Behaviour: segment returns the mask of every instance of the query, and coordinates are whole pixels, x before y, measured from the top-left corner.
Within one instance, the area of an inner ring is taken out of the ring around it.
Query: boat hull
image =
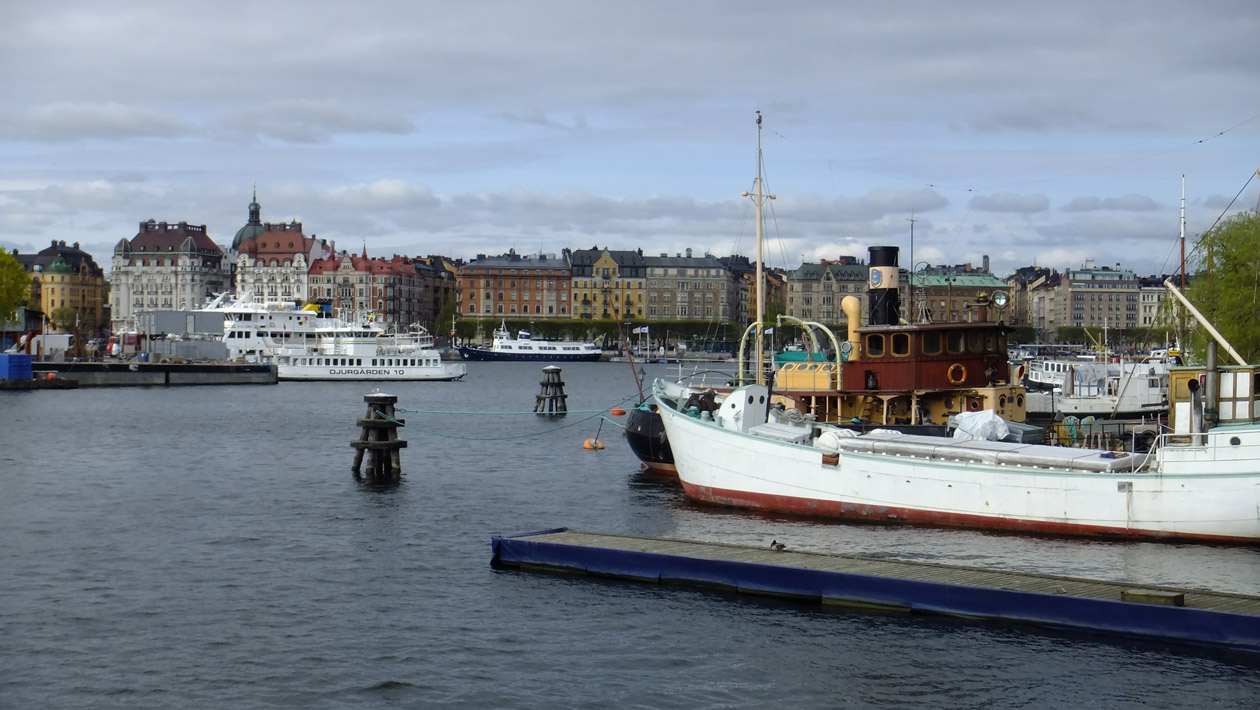
[[[658,472],[676,475],[677,470],[674,464],[673,454],[668,441],[660,415],[650,409],[637,407],[629,411],[624,431],[626,440],[631,450],[647,469]]]
[[[1053,534],[1136,539],[1213,541],[1252,544],[1260,542],[1260,477],[1252,473],[1214,473],[1211,467],[1184,461],[1163,474],[1147,471],[1086,471],[1027,466],[1003,466],[965,461],[926,460],[910,456],[842,451],[834,453],[808,445],[788,443],[726,428],[659,406],[681,483],[688,497],[704,503],[785,513],[887,523],[924,524]]]
[[[524,353],[496,352],[489,349],[461,346],[459,350],[461,357],[466,360],[477,361],[529,361],[552,362],[590,362],[599,361],[602,356],[602,352],[566,354],[553,353]]]
[[[285,381],[452,381],[461,379],[466,375],[467,369],[465,365],[458,363],[443,363],[433,366],[395,366],[389,367],[292,365],[282,364],[278,365],[278,379]]]

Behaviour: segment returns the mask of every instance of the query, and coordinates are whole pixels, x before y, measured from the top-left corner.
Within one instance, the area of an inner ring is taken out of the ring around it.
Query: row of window
[[[922,355],[933,356],[947,353],[952,355],[1006,353],[1005,336],[994,330],[974,331],[926,331],[919,334]],[[911,351],[911,334],[907,332],[890,333],[871,333],[866,335],[864,341],[865,346],[864,357],[876,358],[888,355],[901,357],[908,356]]]

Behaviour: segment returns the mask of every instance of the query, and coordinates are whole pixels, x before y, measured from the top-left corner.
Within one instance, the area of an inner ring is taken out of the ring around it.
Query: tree
[[[64,332],[73,332],[76,326],[79,322],[80,315],[77,309],[70,307],[57,307],[49,314],[49,318],[55,329]]]
[[[434,325],[434,334],[439,338],[448,338],[451,332],[450,329],[454,327],[457,305],[455,296],[451,295],[443,304],[437,316]]]
[[[1254,210],[1233,215],[1203,236],[1194,251],[1194,275],[1186,296],[1249,363],[1260,359],[1260,327],[1256,327],[1255,318],[1260,301],[1260,211]],[[1191,344],[1196,354],[1204,350],[1207,334],[1199,334]]]
[[[4,249],[0,249],[0,323],[7,323],[13,321],[17,318],[19,308],[25,305],[30,297],[29,276],[16,257]]]

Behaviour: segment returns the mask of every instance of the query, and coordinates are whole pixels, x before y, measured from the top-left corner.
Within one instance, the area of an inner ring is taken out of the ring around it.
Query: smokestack
[[[870,325],[894,325],[898,323],[899,307],[899,277],[898,260],[899,248],[895,246],[869,247],[868,305],[868,319]]]

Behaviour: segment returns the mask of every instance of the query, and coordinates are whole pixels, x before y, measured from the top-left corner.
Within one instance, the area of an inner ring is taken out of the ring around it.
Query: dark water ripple
[[[1260,701],[1260,661],[1236,654],[916,615],[866,613],[689,589],[490,570],[490,536],[556,527],[762,545],[774,537],[800,548],[1260,594],[1260,552],[1239,548],[1086,542],[957,531],[848,525],[762,516],[693,506],[673,482],[640,471],[612,425],[603,424],[604,452],[580,449],[600,423],[577,411],[564,419],[501,415],[406,414],[405,481],[389,487],[356,482],[348,472],[366,385],[288,383],[273,387],[84,390],[0,394],[0,707],[112,708],[610,707],[675,708],[780,707],[1255,707]],[[540,366],[472,363],[468,382],[390,385],[404,408],[492,412],[532,410]],[[625,365],[564,366],[570,410],[605,408],[633,394],[633,382]]]

